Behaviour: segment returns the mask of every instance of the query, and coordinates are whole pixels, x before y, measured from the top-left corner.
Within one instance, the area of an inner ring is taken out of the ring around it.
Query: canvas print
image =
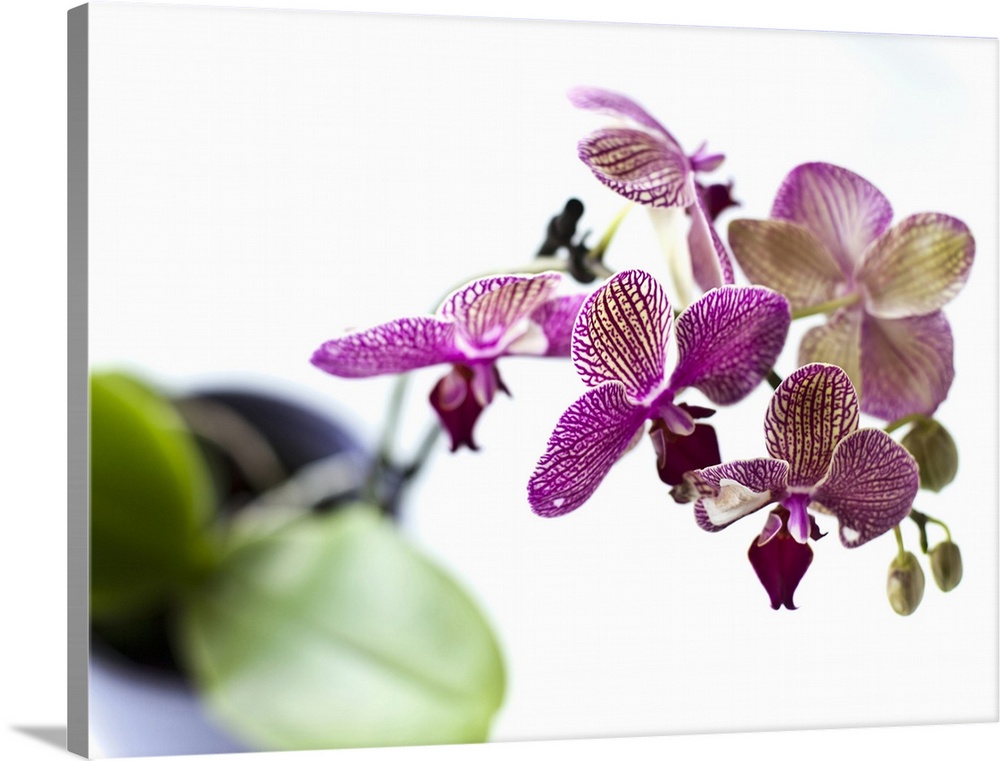
[[[78,658],[71,657],[71,750],[108,757],[997,721],[997,40],[98,3],[70,11],[70,157],[79,235],[69,251],[79,391],[82,486],[70,506],[80,588]]]

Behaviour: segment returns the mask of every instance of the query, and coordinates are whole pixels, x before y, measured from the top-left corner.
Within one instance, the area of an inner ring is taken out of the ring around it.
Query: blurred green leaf
[[[117,373],[92,374],[90,385],[91,559],[91,616],[96,622],[140,616],[204,571],[214,552],[206,528],[214,506],[210,478],[195,442],[177,413],[167,401],[132,377]]]
[[[242,546],[225,559],[209,584],[193,593],[181,622],[182,654],[213,711],[234,733],[264,749],[302,749],[481,742],[486,740],[491,720],[503,699],[505,677],[501,655],[491,630],[476,606],[452,579],[406,543],[372,508],[354,505],[331,514],[313,515]]]

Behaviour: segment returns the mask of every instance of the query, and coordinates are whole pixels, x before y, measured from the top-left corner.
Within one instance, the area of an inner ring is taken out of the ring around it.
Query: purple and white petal
[[[787,486],[788,463],[778,459],[758,458],[736,461],[702,469],[690,471],[685,477],[698,493],[699,497],[695,507],[696,519],[700,513],[707,521],[709,527],[722,528],[751,513],[783,497]],[[699,523],[704,529],[703,521],[699,519]]]
[[[938,310],[950,301],[964,286],[974,259],[975,242],[967,226],[956,218],[935,212],[909,216],[876,241],[865,254],[858,268],[857,279],[864,287],[867,312],[879,318],[892,319],[923,315]]]
[[[707,149],[707,143],[702,143],[689,158],[693,171],[707,173],[715,170],[722,164],[725,158],[725,154],[719,153],[710,153]]]
[[[573,326],[584,302],[588,299],[588,294],[574,294],[549,299],[531,313],[530,320],[539,325],[546,339],[546,349],[543,356],[560,357],[568,357],[570,354]]]
[[[641,429],[646,417],[646,409],[630,402],[623,386],[616,383],[607,383],[587,392],[563,413],[549,440],[546,453],[541,457],[528,484],[528,501],[535,513],[544,517],[556,517],[576,509],[592,495],[611,468],[630,446]]]
[[[529,283],[536,280],[541,284],[543,290],[553,291],[560,281],[561,275],[555,271],[527,275],[509,274],[486,277],[472,281],[456,289],[444,299],[439,309],[439,315],[460,322],[465,321],[467,311],[493,291],[521,284]]]
[[[760,286],[726,286],[709,291],[677,318],[678,363],[668,385],[674,390],[689,386],[697,388],[716,404],[732,404],[750,393],[772,368],[785,343],[791,319],[788,302],[781,294]]]
[[[846,275],[853,273],[857,261],[870,244],[887,229],[892,217],[892,208],[885,196],[867,180],[846,169],[826,163],[807,163],[794,168],[782,183],[772,208],[771,217],[799,223],[809,229],[836,260]]]
[[[825,324],[812,328],[804,335],[799,347],[798,365],[802,366],[812,363],[822,363],[840,366],[846,373],[856,391],[862,388],[862,378],[860,354],[861,336],[861,324],[864,313],[859,306],[839,310],[832,315]]]
[[[516,327],[522,331],[528,328],[526,321],[529,315],[552,296],[560,280],[560,274],[553,272],[527,277],[516,276],[496,285],[497,278],[476,281],[450,297],[446,303],[458,328],[456,339],[467,344],[466,354],[472,357],[483,356],[497,356],[504,351],[510,342],[520,337],[521,333],[511,330]]]
[[[866,314],[862,320],[860,357],[862,382],[861,394],[862,412],[890,421],[914,413],[930,416],[947,396],[954,378],[952,332],[944,312],[938,311],[928,315],[895,320],[881,320]]]
[[[793,309],[811,306],[831,300],[837,296],[837,290],[845,281],[846,277],[832,256],[809,230],[798,224],[782,220],[760,220],[736,219],[728,225],[728,238],[733,254],[743,271],[751,282],[773,288],[787,297]]]
[[[579,86],[571,89],[567,94],[570,101],[575,107],[608,115],[616,118],[629,119],[647,128],[660,133],[676,152],[683,153],[679,144],[673,136],[654,118],[637,103],[623,94],[599,88]]]
[[[314,353],[311,359],[312,364],[328,373],[341,377],[366,377],[403,372],[440,363],[461,361],[465,356],[456,346],[454,324],[434,317],[416,317],[400,319],[325,342]]]
[[[643,402],[661,386],[665,372],[666,346],[673,322],[672,310],[664,290],[652,276],[642,270],[625,270],[614,275],[598,290],[591,294],[581,309],[573,330],[572,357],[578,372],[587,385],[596,386],[610,380],[622,383],[633,400]]]
[[[836,516],[840,524],[839,532],[842,543],[848,547],[856,547],[880,535],[899,523],[909,512],[919,487],[918,465],[906,449],[883,431],[875,429],[863,429],[846,436],[835,449],[827,476],[818,486],[812,496],[826,511]]]
[[[688,236],[688,241],[693,277],[700,288],[704,291],[734,282],[734,273],[729,256],[704,207],[699,193],[695,190],[694,201],[688,210],[691,216],[691,225]],[[693,174],[688,181],[694,186]]]
[[[694,202],[694,188],[688,181],[693,175],[684,154],[674,149],[660,136],[636,129],[607,128],[593,132],[578,143],[578,155],[601,182],[619,194],[636,203],[655,207],[688,206]]]
[[[853,386],[845,372],[839,367],[817,363],[803,366],[785,378],[773,395],[765,417],[765,433],[767,449],[770,456],[789,462],[789,487],[811,487],[822,479],[828,468],[835,448],[840,440],[857,429],[859,413],[858,399]]]

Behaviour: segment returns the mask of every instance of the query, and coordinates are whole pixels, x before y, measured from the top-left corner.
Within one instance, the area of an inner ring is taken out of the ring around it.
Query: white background
[[[91,147],[93,197],[122,207],[121,220],[96,217],[92,231],[92,357],[129,360],[178,385],[210,370],[239,369],[284,378],[320,401],[333,393],[363,421],[377,423],[386,385],[321,377],[302,361],[317,343],[343,328],[423,311],[442,289],[485,268],[515,266],[529,255],[547,218],[570,193],[585,200],[588,226],[599,229],[620,206],[575,160],[571,145],[600,120],[572,110],[561,97],[567,85],[590,82],[625,90],[647,105],[691,151],[702,138],[730,156],[719,176],[734,176],[747,214],[764,215],[781,176],[798,161],[822,159],[845,164],[877,183],[901,215],[927,209],[955,213],[972,226],[981,247],[970,285],[948,310],[956,332],[958,380],[940,414],[956,435],[964,461],[960,482],[919,505],[949,521],[966,558],[967,578],[947,597],[931,586],[917,615],[901,620],[889,611],[881,591],[892,539],[849,553],[827,538],[799,591],[799,612],[772,612],[743,555],[759,520],[710,537],[664,500],[643,449],[621,463],[592,502],[565,520],[540,521],[523,506],[523,481],[561,408],[580,392],[570,368],[513,361],[503,373],[515,396],[488,411],[479,430],[482,454],[438,457],[411,516],[419,540],[469,584],[495,620],[511,661],[510,692],[495,735],[514,739],[993,719],[996,715],[996,213],[995,48],[975,55],[956,42],[698,32],[655,53],[632,38],[626,51],[598,45],[589,26],[572,30],[588,40],[550,54],[522,45],[516,33],[486,34],[465,53],[484,56],[499,36],[525,68],[533,55],[552,64],[514,80],[506,68],[456,68],[449,38],[429,52],[409,49],[397,37],[351,56],[366,63],[356,79],[327,75],[347,53],[301,44],[242,58],[239,40],[217,38],[204,26],[169,68],[150,50],[155,77],[143,83],[135,71],[106,69],[133,96]],[[16,237],[8,244],[7,363],[11,495],[8,549],[3,555],[10,645],[3,664],[6,725],[16,727],[64,724],[65,568],[64,475],[43,460],[62,461],[64,446],[64,10],[65,6],[23,14],[42,42],[15,33],[5,49],[8,86],[20,95],[7,117],[17,174],[4,210]],[[901,32],[997,35],[970,11],[963,27],[936,16],[896,18],[795,16],[779,5],[657,17],[626,7],[581,9],[534,3],[530,13],[509,3],[482,14]],[[979,727],[672,738],[612,743],[611,752],[727,753],[772,743],[822,752],[872,740],[921,749],[997,735]],[[766,394],[744,402],[737,417],[718,417],[726,457],[753,454]],[[633,211],[612,253],[614,267],[641,263],[662,275],[645,218]],[[257,27],[260,14],[240,14],[261,41],[302,33],[291,16]],[[7,730],[2,741],[16,758],[47,758],[55,751],[22,734]],[[207,39],[231,54],[205,78],[196,45]],[[206,128],[175,107],[216,103],[222,116]],[[357,225],[359,199],[387,215],[382,230]],[[426,91],[396,86],[401,58],[407,71]],[[511,746],[448,750],[458,757],[504,752]],[[753,40],[780,40],[776,55],[755,55]],[[750,432],[729,446],[729,431],[745,414]],[[199,264],[211,268],[180,288],[168,287]],[[138,240],[152,260],[172,263],[157,270],[132,253]],[[138,160],[146,171],[123,187],[124,168]],[[458,13],[460,6],[422,4],[409,10]],[[419,374],[412,385],[423,396],[437,375]],[[429,257],[433,278],[422,286],[420,254]],[[692,38],[705,40],[705,56],[683,50]],[[317,16],[305,38],[321,39],[324,17]],[[166,40],[176,14],[160,12]],[[482,208],[490,210],[483,225],[467,221]],[[488,231],[484,241],[468,240],[472,227]],[[614,34],[649,36],[649,31],[619,28]],[[608,747],[566,744],[569,753]],[[733,67],[733,45],[749,45]],[[423,75],[436,57],[438,79]],[[258,98],[239,98],[249,82]],[[405,10],[382,2],[371,10]]]

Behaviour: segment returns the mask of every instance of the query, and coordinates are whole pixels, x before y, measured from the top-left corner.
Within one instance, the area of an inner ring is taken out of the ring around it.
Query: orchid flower
[[[578,155],[602,183],[631,201],[656,209],[687,210],[691,217],[691,226],[687,237],[692,277],[702,291],[734,282],[732,266],[727,253],[712,223],[715,214],[734,203],[729,195],[729,186],[717,185],[707,188],[696,182],[696,173],[714,171],[724,160],[724,154],[707,152],[704,144],[692,155],[687,155],[672,134],[638,104],[626,96],[602,89],[581,87],[569,91],[569,99],[575,107],[601,112],[628,121],[630,126],[609,127],[597,130],[578,142]],[[687,280],[675,273],[675,280]],[[654,222],[663,224],[654,213]]]
[[[844,547],[858,547],[894,527],[908,514],[919,486],[918,467],[910,453],[881,429],[858,429],[859,401],[849,378],[840,367],[813,362],[798,369],[783,381],[773,395],[764,422],[766,447],[770,457],[736,461],[689,472],[685,476],[698,495],[694,513],[701,528],[714,532],[774,502],[780,505],[769,514],[763,531],[750,547],[749,557],[776,610],[782,605],[794,610],[793,593],[812,560],[812,551],[806,541],[820,537],[810,510],[835,516],[839,522],[839,536]]]
[[[437,364],[452,363],[453,369],[438,382],[431,394],[431,402],[450,438],[452,452],[462,445],[476,450],[472,429],[482,410],[491,403],[497,391],[507,392],[495,364],[501,356],[520,355],[555,357],[569,357],[571,328],[586,294],[559,296],[554,293],[560,281],[560,274],[552,272],[529,276],[506,275],[475,280],[448,295],[435,316],[402,318],[325,342],[314,354],[311,361],[318,368],[336,376],[354,378],[400,373]]]
[[[668,346],[674,324],[673,310],[660,284],[647,272],[628,269],[613,276],[583,304],[572,331],[572,356],[577,372],[590,389],[563,413],[528,484],[528,500],[535,513],[550,518],[575,510],[591,496],[614,464],[638,438],[647,420],[674,437],[690,437],[696,431],[695,417],[704,417],[703,408],[691,408],[674,401],[678,393],[686,387],[696,388],[715,404],[732,404],[747,396],[768,373],[783,346],[791,320],[787,299],[768,288],[726,286],[709,291],[676,318],[676,366],[668,377],[666,369]],[[696,441],[695,459],[705,456],[703,441]],[[711,464],[718,462],[717,447]]]
[[[947,395],[954,377],[952,332],[941,308],[957,294],[967,279],[974,255],[974,241],[967,227],[958,219],[939,213],[916,213],[889,229],[893,211],[887,199],[869,181],[841,167],[812,162],[795,168],[782,182],[768,220],[734,220],[729,227],[729,241],[737,261],[751,282],[762,284],[786,294],[794,310],[840,306],[824,325],[809,330],[800,346],[798,363],[827,362],[844,367],[861,396],[862,411],[885,420],[894,420],[910,414],[932,415]]]

